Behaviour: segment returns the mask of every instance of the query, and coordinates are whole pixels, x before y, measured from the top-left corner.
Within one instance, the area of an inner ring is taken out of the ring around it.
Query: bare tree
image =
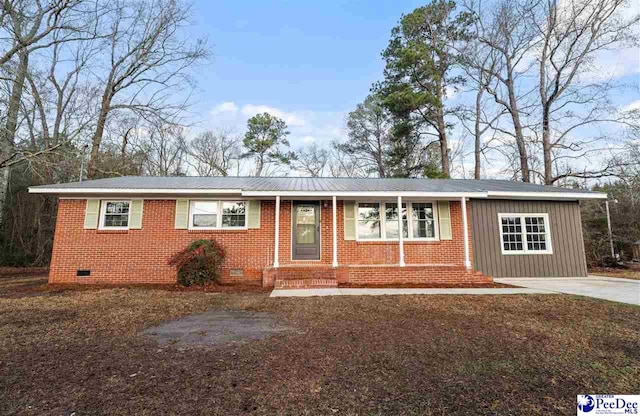
[[[574,158],[577,153],[586,154],[584,143],[578,143],[574,140],[567,144],[567,135],[576,129],[591,124],[605,122],[629,123],[629,117],[616,117],[616,109],[607,106],[607,95],[613,86],[609,83],[580,82],[580,76],[594,69],[590,64],[598,52],[631,44],[637,44],[638,39],[633,30],[639,20],[639,14],[629,14],[624,0],[571,0],[560,5],[557,0],[543,0],[540,12],[530,11],[530,26],[537,28],[538,34],[542,40],[538,55],[538,87],[541,111],[541,131],[544,161],[544,183],[551,184],[567,176],[586,176],[570,169],[554,173],[554,155],[555,151],[567,155],[561,150],[571,150]],[[597,177],[601,172],[589,170]]]
[[[490,9],[489,16],[483,12],[485,8],[482,3],[467,2],[466,7],[477,14],[475,37],[494,54],[497,61],[490,60],[491,65],[487,67],[483,56],[479,57],[467,55],[464,60],[465,65],[486,72],[495,81],[484,88],[509,115],[512,123],[512,130],[495,127],[504,133],[513,136],[518,150],[520,176],[524,182],[530,182],[531,178],[528,162],[529,157],[525,135],[527,111],[533,104],[528,101],[533,89],[523,91],[519,90],[519,83],[531,68],[530,56],[539,41],[536,29],[530,25],[527,19],[536,4],[524,3],[517,0],[500,0],[494,8]]]
[[[48,48],[54,43],[60,41],[49,38],[57,31],[74,32],[81,32],[85,22],[86,14],[97,11],[91,7],[86,8],[87,4],[96,4],[96,2],[85,0],[55,0],[44,2],[39,1],[9,0],[2,0],[0,15],[0,66],[7,64],[12,59],[19,54],[26,55],[36,49]],[[82,37],[80,33],[75,35]]]
[[[330,146],[328,165],[330,177],[369,177],[372,173],[368,164],[363,162],[359,157],[352,155],[341,150],[339,142],[333,141]]]
[[[317,144],[313,143],[305,149],[300,149],[297,153],[297,158],[293,165],[295,169],[304,174],[313,177],[320,177],[324,176],[324,173],[329,161],[329,152],[325,149],[318,146]]]
[[[207,56],[207,44],[201,40],[192,41],[184,38],[182,30],[188,23],[190,11],[181,1],[167,0],[114,0],[112,10],[109,14],[109,33],[105,47],[107,55],[104,60],[105,70],[101,77],[101,82],[104,86],[94,134],[92,140],[91,156],[88,167],[88,177],[96,176],[100,148],[109,117],[112,112],[132,112],[145,119],[164,124],[177,124],[188,103],[188,98],[183,92],[191,85],[188,70]]]
[[[137,142],[133,146],[144,158],[143,165],[145,173],[154,176],[182,176],[186,174],[185,163],[186,147],[183,127],[172,125],[161,125],[159,126],[154,126],[149,130],[143,129],[137,136]]]
[[[94,27],[99,15],[97,3],[89,0],[78,0],[76,1],[52,1],[44,5],[39,1],[3,1],[0,13],[0,43],[3,47],[0,57],[0,65],[7,74],[10,86],[7,101],[6,115],[0,133],[0,213],[3,212],[9,180],[9,167],[26,160],[34,154],[40,155],[52,151],[44,149],[31,149],[24,155],[16,145],[16,136],[19,126],[20,111],[23,107],[23,98],[30,68],[30,56],[34,51],[57,46],[63,43],[95,38]],[[60,146],[55,145],[54,150]]]
[[[493,74],[498,63],[497,55],[495,51],[474,39],[465,44],[459,56],[473,57],[475,65],[464,65],[468,58],[463,59],[462,67],[465,72],[471,86],[471,91],[475,93],[475,99],[472,107],[462,107],[459,112],[463,128],[474,138],[474,179],[481,179],[482,169],[482,157],[489,147],[489,142],[482,144],[486,133],[493,130],[495,136],[495,131],[494,127],[502,116],[506,114],[506,110],[501,108],[495,109],[487,99],[487,90],[495,80]]]
[[[189,165],[193,167],[198,175],[203,176],[227,176],[232,173],[234,168],[237,169],[240,162],[242,138],[233,134],[230,130],[209,131],[201,133],[189,143],[188,149],[189,159]]]

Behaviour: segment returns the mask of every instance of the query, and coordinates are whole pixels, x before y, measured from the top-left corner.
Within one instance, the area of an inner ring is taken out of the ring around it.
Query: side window
[[[503,254],[552,254],[548,214],[499,214],[500,226],[501,250]]]
[[[130,207],[130,201],[102,201],[99,228],[102,229],[128,229],[129,225]]]
[[[523,251],[522,230],[521,221],[521,217],[505,217],[507,216],[501,218],[502,240],[503,251],[519,252]]]

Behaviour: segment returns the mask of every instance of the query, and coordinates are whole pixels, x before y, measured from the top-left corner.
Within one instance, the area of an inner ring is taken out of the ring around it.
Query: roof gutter
[[[607,193],[587,192],[516,192],[494,191],[487,191],[487,197],[491,199],[525,199],[566,200],[599,199],[607,199]]]
[[[429,192],[407,191],[244,191],[241,196],[252,197],[273,197],[277,196],[286,197],[308,197],[312,196],[325,197],[330,197],[334,196],[339,197],[396,197],[400,196],[405,197],[423,197],[446,198],[458,198],[462,197],[473,198],[486,198],[486,192]]]
[[[238,189],[221,189],[213,191],[209,189],[164,189],[158,188],[154,189],[108,188],[49,188],[29,187],[29,193],[42,194],[71,194],[75,195],[80,194],[115,195],[133,194],[134,195],[159,194],[173,195],[214,194],[242,194],[242,190]]]
[[[505,199],[541,200],[572,200],[595,199],[607,199],[607,193],[583,192],[511,192],[505,191],[459,192],[429,192],[407,191],[364,191],[360,192],[348,191],[244,191],[240,189],[169,189],[155,188],[151,189],[115,188],[79,188],[29,187],[29,193],[40,194],[56,194],[66,196],[79,195],[165,195],[169,196],[192,195],[239,195],[245,197],[273,197],[277,196],[286,197],[361,197],[365,198],[372,197],[390,197],[453,198]]]

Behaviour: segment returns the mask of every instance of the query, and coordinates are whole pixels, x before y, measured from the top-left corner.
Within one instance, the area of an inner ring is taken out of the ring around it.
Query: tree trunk
[[[441,81],[437,80],[436,82],[438,106],[436,113],[437,120],[436,120],[440,146],[442,169],[444,176],[450,178],[449,152],[448,145],[448,139],[446,131],[446,126],[444,118],[443,103],[443,90]]]
[[[255,176],[258,177],[260,177],[261,176],[264,165],[264,160],[262,155],[260,155],[260,156],[257,160],[256,168],[256,172]]]
[[[87,175],[88,179],[93,179],[97,173],[97,166],[101,142],[103,136],[107,118],[111,104],[111,96],[109,92],[112,88],[108,85],[103,96],[101,107],[97,122],[95,134],[92,139],[92,145],[90,159],[88,164]]]
[[[481,179],[481,126],[480,128],[481,107],[482,97],[484,88],[480,85],[476,96],[475,111],[474,136],[475,134],[474,155],[475,160],[474,173],[474,179],[478,180]]]
[[[0,138],[0,160],[10,157],[14,151],[15,140],[15,136],[17,129],[19,112],[25,81],[27,76],[29,56],[27,49],[23,49],[18,53],[19,61],[16,70],[11,93],[10,100],[7,107],[7,119],[4,131]],[[0,171],[0,224],[2,224],[7,196],[8,192],[10,167],[6,167]]]
[[[507,84],[509,97],[510,113],[512,118],[517,146],[519,154],[521,173],[523,182],[530,182],[530,173],[528,165],[528,156],[524,138],[522,124],[519,115],[518,105],[514,89],[513,81],[510,76]]]
[[[543,143],[544,172],[544,183],[547,185],[552,185],[554,181],[553,178],[553,168],[551,150],[552,152],[551,140],[550,135],[549,108],[547,105],[543,105],[542,135]]]

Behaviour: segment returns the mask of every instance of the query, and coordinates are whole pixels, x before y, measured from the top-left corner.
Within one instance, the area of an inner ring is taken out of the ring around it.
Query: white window
[[[385,235],[387,239],[398,239],[398,214],[397,203],[385,203]],[[407,212],[407,206],[405,202],[402,205],[403,237],[404,238],[408,238],[409,234]]]
[[[224,201],[222,204],[222,228],[233,227],[245,227],[246,220],[245,209],[245,202],[233,202]]]
[[[359,202],[357,206],[357,240],[387,240],[392,241],[398,239],[398,206],[396,202]],[[403,239],[412,240],[437,240],[438,233],[435,208],[435,204],[431,202],[403,202],[401,211]]]
[[[360,203],[357,210],[358,216],[357,231],[358,229],[358,237],[364,240],[377,239],[381,239],[380,220],[380,203]]]
[[[224,201],[203,200],[199,201],[190,201],[189,229],[209,229],[232,228],[241,229],[246,227],[246,203],[243,201]]]
[[[415,238],[435,238],[435,226],[433,204],[431,203],[412,203],[412,236]]]
[[[500,235],[500,241],[502,254],[551,254],[552,252],[548,214],[507,214],[499,213]]]
[[[99,224],[99,229],[124,230],[128,229],[130,212],[130,201],[101,201],[101,212]]]

